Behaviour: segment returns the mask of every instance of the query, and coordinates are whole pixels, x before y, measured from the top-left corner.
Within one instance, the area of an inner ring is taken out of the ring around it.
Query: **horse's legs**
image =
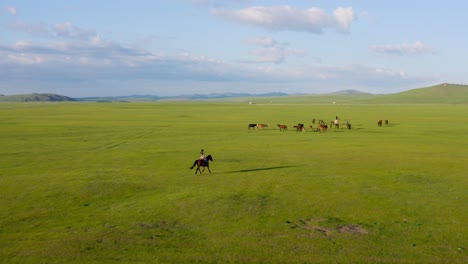
[[[211,171],[208,165],[207,167],[209,171],[210,174],[211,172]]]

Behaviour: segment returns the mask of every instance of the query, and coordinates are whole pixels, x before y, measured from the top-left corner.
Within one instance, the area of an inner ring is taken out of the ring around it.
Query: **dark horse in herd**
[[[211,155],[208,155],[206,158],[206,160],[200,159],[195,160],[192,167],[189,168],[192,169],[196,166],[197,166],[197,168],[195,174],[197,174],[198,170],[201,174],[205,169],[205,167],[208,168],[209,172],[211,173],[209,166],[209,161],[213,161],[213,159]],[[200,167],[203,167],[203,170],[200,170]]]
[[[378,120],[378,123],[377,123],[379,127],[381,127],[383,122],[382,120]],[[385,120],[385,125],[389,125],[389,121],[387,120]]]

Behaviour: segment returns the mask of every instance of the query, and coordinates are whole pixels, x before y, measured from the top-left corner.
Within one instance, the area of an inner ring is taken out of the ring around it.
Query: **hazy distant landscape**
[[[275,93],[258,94],[242,93],[197,94],[161,97],[163,96],[143,95],[115,96],[71,98],[63,95],[49,94],[26,94],[18,95],[0,96],[0,102],[53,102],[66,101],[89,102],[111,102],[140,101],[179,100],[197,100],[218,99],[257,98],[284,97],[280,100],[288,100],[289,97],[294,98],[302,97],[304,101],[315,102],[336,102],[341,103],[345,102],[378,103],[444,103],[459,104],[468,103],[468,85],[446,84],[440,84],[430,87],[419,88],[392,94],[374,94],[353,90],[345,90],[324,94],[306,94],[298,95],[275,92]]]

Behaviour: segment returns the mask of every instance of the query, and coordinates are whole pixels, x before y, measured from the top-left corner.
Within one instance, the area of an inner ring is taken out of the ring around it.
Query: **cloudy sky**
[[[76,0],[60,1],[0,0],[0,94],[43,93],[54,93],[75,97],[144,94],[161,96],[200,93],[244,92],[255,93],[275,92],[296,93],[320,93],[351,89],[375,93],[392,93],[446,82],[468,84],[468,30],[466,16],[468,1],[457,0],[433,1],[321,0],[273,1],[251,0],[148,0],[116,1]]]

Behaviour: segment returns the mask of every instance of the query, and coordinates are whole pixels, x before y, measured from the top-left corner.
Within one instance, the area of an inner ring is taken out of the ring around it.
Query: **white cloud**
[[[337,26],[338,30],[345,33],[349,32],[350,27],[352,22],[356,20],[356,16],[352,8],[351,7],[345,8],[340,7],[336,9],[335,9],[333,13],[333,15],[337,24]]]
[[[8,28],[15,31],[28,33],[29,34],[42,36],[46,36],[50,34],[48,26],[46,24],[40,23],[33,24],[22,21],[15,21],[7,25]]]
[[[6,7],[7,12],[11,15],[15,16],[17,14],[17,10],[16,7],[11,6],[7,6],[9,7]]]
[[[329,15],[322,9],[314,7],[306,9],[299,9],[286,5],[281,6],[269,6],[271,7],[259,6],[252,7],[236,10],[232,10],[216,8],[212,9],[212,15],[223,17],[231,20],[266,28],[270,30],[281,31],[301,31],[319,34],[329,28],[334,28],[339,32],[349,32],[351,24],[356,18],[355,14],[352,7],[346,8],[340,7],[334,10],[333,15]]]
[[[65,23],[60,23],[55,25],[54,27],[54,31],[57,36],[67,38],[86,40],[92,38],[96,36],[96,33],[93,31],[80,28],[74,25],[69,22],[63,22]]]
[[[264,48],[256,49],[252,51],[252,54],[255,58],[255,62],[266,62],[281,63],[284,61],[285,57],[285,52],[283,48],[279,47],[266,47]]]
[[[98,37],[95,31],[91,30],[84,29],[74,25],[69,22],[58,23],[51,27],[46,24],[42,23],[30,23],[23,21],[15,21],[8,24],[7,28],[14,31],[27,33],[32,35],[36,35],[46,37],[57,37],[66,39],[70,39],[86,41],[91,40],[98,40]]]
[[[277,63],[275,64],[283,63],[287,57],[291,56],[300,57],[304,56],[304,52],[300,50],[296,50],[288,48],[288,43],[279,43],[271,37],[258,37],[254,38],[248,39],[247,43],[259,47],[251,51],[251,55],[254,57],[248,62],[263,63]]]
[[[412,76],[404,71],[358,65],[341,66],[313,65],[297,67],[284,67],[280,64],[289,56],[302,56],[303,52],[291,49],[284,43],[279,43],[272,38],[266,37],[250,39],[255,48],[251,53],[253,57],[253,62],[274,63],[257,65],[232,63],[205,56],[196,56],[186,53],[173,56],[162,56],[147,51],[121,45],[100,39],[91,39],[87,41],[80,41],[68,40],[48,45],[35,44],[31,42],[21,41],[9,46],[0,45],[0,79],[4,82],[20,82],[24,84],[28,81],[32,83],[41,82],[56,86],[60,84],[86,82],[134,82],[143,80],[152,81],[170,81],[174,82],[189,81],[212,83],[241,82],[264,83],[307,83],[312,86],[334,86],[359,88],[374,87],[403,87],[421,80]]]
[[[28,65],[35,64],[40,64],[44,62],[46,60],[41,56],[37,55],[29,56],[31,55],[19,54],[10,54],[6,56],[6,61],[10,63],[22,65],[24,64]]]
[[[257,38],[252,38],[247,41],[249,44],[262,46],[267,47],[275,46],[278,43],[271,37],[255,37]]]
[[[420,41],[416,41],[415,43],[411,44],[406,44],[406,43],[394,45],[375,45],[370,47],[370,49],[374,52],[382,54],[391,55],[397,55],[401,56],[406,55],[431,54],[432,54],[436,52],[433,47],[424,43]]]
[[[99,93],[106,95],[114,94],[112,90],[117,85],[122,93],[133,93],[133,87],[139,87],[141,83],[151,84],[158,83],[165,83],[165,87],[183,82],[190,83],[201,83],[214,89],[230,89],[218,87],[229,87],[239,89],[235,84],[244,83],[249,84],[251,88],[262,85],[267,93],[273,84],[276,90],[290,92],[300,86],[306,92],[308,87],[338,87],[336,90],[352,87],[358,89],[378,87],[406,87],[421,80],[408,73],[398,70],[355,65],[343,66],[306,65],[285,67],[280,64],[291,56],[300,57],[304,55],[303,51],[290,48],[288,43],[282,43],[267,35],[247,40],[252,46],[250,62],[262,64],[242,63],[233,63],[206,56],[197,56],[187,53],[172,56],[160,55],[140,48],[124,46],[119,43],[101,38],[94,31],[80,28],[68,23],[62,23],[51,27],[48,35],[53,41],[46,44],[41,41],[18,41],[12,45],[0,44],[0,87],[10,87],[11,91],[17,93],[21,87],[41,87],[45,92],[54,89],[61,94],[69,94],[66,87],[75,87],[75,94],[79,93],[83,96],[90,96]],[[91,87],[85,91],[77,91],[83,87]],[[171,90],[171,93],[180,94],[180,90]],[[187,91],[191,91],[193,85],[187,85]]]
[[[285,61],[287,57],[304,57],[304,52],[300,50],[289,49],[283,46],[271,46],[269,47],[262,47],[254,50],[250,53],[254,58],[251,62],[262,63],[274,63],[279,64]]]
[[[315,64],[297,67],[285,67],[279,63],[288,56],[299,55],[294,51],[280,45],[267,47],[256,44],[260,47],[251,52],[257,62],[268,62],[273,64],[258,64],[232,63],[205,56],[197,56],[187,53],[171,56],[164,56],[102,40],[94,45],[92,41],[86,42],[76,42],[71,40],[45,46],[27,42],[21,42],[8,46],[0,46],[0,84],[6,84],[13,89],[17,87],[36,87],[40,84],[44,91],[50,91],[54,86],[58,93],[67,94],[73,93],[82,96],[91,96],[99,93],[103,95],[115,95],[114,89],[120,89],[120,94],[138,93],[140,84],[165,83],[164,87],[176,87],[181,83],[203,83],[203,87],[213,87],[205,92],[222,91],[230,91],[222,89],[241,89],[233,84],[246,83],[252,87],[264,87],[264,92],[270,92],[273,86],[279,91],[290,92],[306,92],[310,89],[355,89],[371,91],[379,88],[381,93],[392,89],[406,87],[421,82],[422,78],[413,76],[401,70],[356,65],[340,66]],[[189,93],[194,90],[194,85],[187,85],[185,92]],[[171,94],[180,94],[181,91],[173,88]],[[90,86],[84,92],[79,89]],[[166,91],[155,91],[156,95]],[[76,87],[75,91],[67,90]]]

